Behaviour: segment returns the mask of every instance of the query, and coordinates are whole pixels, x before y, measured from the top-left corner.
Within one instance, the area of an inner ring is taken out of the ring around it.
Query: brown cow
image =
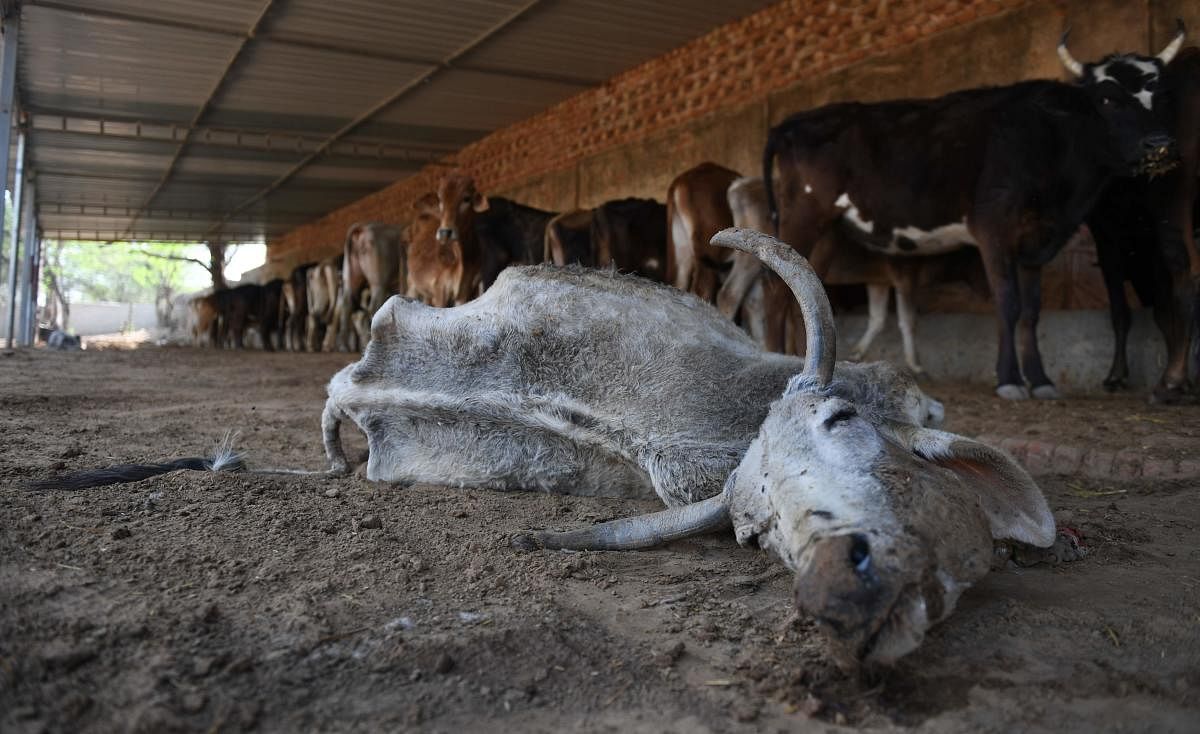
[[[463,273],[463,262],[461,244],[457,239],[441,242],[437,239],[437,230],[440,224],[437,193],[429,193],[415,203],[416,217],[408,226],[406,237],[408,244],[408,288],[405,296],[415,298],[435,307],[446,307],[455,305],[458,300]]]
[[[290,351],[304,351],[306,347],[306,327],[308,311],[308,297],[307,293],[308,271],[316,265],[310,262],[296,267],[284,282],[282,290],[283,326],[283,348]]]
[[[574,263],[587,266],[596,265],[592,245],[592,226],[594,209],[576,209],[556,216],[547,224],[544,237],[544,249],[543,258],[545,262],[551,262],[560,267]]]
[[[460,295],[464,302],[492,284],[500,272],[510,265],[540,263],[543,257],[545,228],[555,214],[517,203],[501,197],[487,197],[480,192],[472,178],[459,171],[444,176],[438,187],[439,206],[441,223],[437,235],[440,242],[460,241],[463,253],[464,272]]]
[[[689,291],[710,302],[716,298],[722,272],[727,269],[733,257],[733,250],[712,246],[709,242],[713,234],[734,224],[726,196],[730,184],[741,176],[737,172],[710,162],[705,162],[677,176],[669,186],[667,194],[667,280],[681,290]]]
[[[869,315],[867,329],[851,352],[851,359],[861,359],[884,327],[887,319],[889,290],[896,289],[897,311],[907,365],[916,374],[923,373],[915,347],[916,289],[920,286],[965,280],[986,298],[987,287],[981,261],[975,248],[965,248],[945,254],[923,257],[890,257],[871,252],[859,244],[838,225],[830,236],[840,238],[823,282],[827,285],[863,285],[867,286]],[[766,270],[754,256],[739,251],[730,274],[717,297],[718,308],[724,316],[738,319],[767,349],[795,354],[804,340],[802,321],[798,312],[790,306],[795,299],[779,278]],[[760,230],[770,227],[766,190],[761,177],[747,177],[736,180],[729,188],[728,200],[736,226]]]
[[[206,341],[208,346],[215,348],[220,347],[220,310],[214,293],[193,298],[190,303],[190,307],[193,312],[194,320],[192,331],[194,343],[198,346],[203,345]]]
[[[663,204],[651,199],[628,198],[607,202],[596,208],[592,217],[591,240],[595,253],[595,265],[602,267],[613,266],[623,272],[631,272],[659,282],[664,282],[667,263],[667,209]],[[705,245],[713,250],[723,249]]]
[[[353,224],[348,230],[344,246],[342,276],[342,289],[340,302],[338,347],[344,351],[353,351],[351,321],[352,315],[360,299],[359,294],[366,287],[370,294],[366,309],[368,321],[389,296],[407,291],[407,270],[405,264],[405,247],[399,227],[374,222]]]
[[[337,342],[339,319],[341,256],[336,256],[321,261],[307,271],[307,289],[308,307],[306,337],[307,350],[312,352],[321,351],[333,351]]]

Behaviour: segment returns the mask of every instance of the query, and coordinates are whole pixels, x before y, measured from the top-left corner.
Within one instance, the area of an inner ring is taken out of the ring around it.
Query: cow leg
[[[773,274],[765,274],[762,281],[764,298],[763,313],[763,348],[768,351],[782,353],[786,347],[786,338],[787,322],[790,317],[789,305],[794,299],[781,279]]]
[[[851,352],[850,359],[854,361],[861,361],[873,342],[882,331],[886,324],[888,309],[888,300],[890,292],[890,287],[883,284],[870,284],[866,285],[868,297],[868,324],[866,330]]]
[[[732,268],[728,276],[718,292],[716,301],[718,309],[722,315],[731,320],[736,320],[740,308],[750,289],[758,279],[761,271],[761,264],[752,254],[739,252],[734,255]]]
[[[669,268],[673,273],[673,279],[672,284],[678,289],[685,292],[689,291],[695,266],[695,254],[692,247],[692,224],[677,206],[673,208],[670,225],[671,229],[671,264]]]
[[[1037,327],[1040,315],[1041,297],[1041,266],[1019,265],[1018,273],[1021,303],[1020,329],[1022,370],[1032,389],[1033,397],[1040,399],[1056,399],[1061,396],[1045,372],[1037,341]]]
[[[1021,310],[1015,266],[1005,252],[1003,242],[980,241],[980,250],[996,310],[998,331],[997,380],[996,394],[1002,398],[1012,400],[1028,399],[1030,391],[1025,387],[1017,361],[1014,334]]]
[[[741,306],[739,317],[740,322],[755,342],[761,346],[765,344],[766,334],[766,297],[764,279],[760,277],[750,288]]]
[[[692,292],[702,300],[711,304],[715,301],[719,285],[718,273],[716,269],[709,266],[705,263],[697,262],[694,266],[694,274],[692,284]]]
[[[1111,392],[1128,387],[1127,339],[1131,323],[1131,314],[1124,287],[1124,278],[1119,244],[1110,235],[1107,227],[1096,227],[1092,232],[1110,306],[1110,317],[1114,338],[1114,354],[1108,375],[1103,382],[1104,389]]]

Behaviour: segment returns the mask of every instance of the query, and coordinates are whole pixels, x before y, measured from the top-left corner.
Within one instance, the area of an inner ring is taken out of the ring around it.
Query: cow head
[[[754,254],[783,279],[798,299],[806,325],[807,355],[805,364],[772,407],[757,436],[720,494],[703,502],[562,534],[543,533],[514,540],[520,547],[635,548],[732,525],[739,543],[767,549],[793,572],[796,607],[816,621],[829,640],[836,660],[846,668],[866,663],[889,664],[916,648],[929,627],[949,614],[961,593],[990,569],[995,539],[1011,539],[1040,546],[1050,546],[1055,536],[1054,520],[1038,487],[1010,457],[974,440],[928,427],[941,414],[906,375],[887,365],[841,365],[834,374],[834,326],[828,301],[812,267],[790,247],[765,234],[731,228],[717,234],[711,242]]]
[[[443,243],[456,239],[460,239],[472,230],[473,215],[486,211],[489,205],[487,197],[478,191],[473,178],[456,171],[444,177],[440,182],[437,190],[440,224],[437,233],[438,241]]]
[[[1111,54],[1094,63],[1082,63],[1075,59],[1067,48],[1069,30],[1064,32],[1058,46],[1058,54],[1064,66],[1091,95],[1094,102],[1120,145],[1124,159],[1136,173],[1155,175],[1175,166],[1174,141],[1155,114],[1155,95],[1158,90],[1162,72],[1179,51],[1185,38],[1184,23],[1179,19],[1174,39],[1157,55],[1152,57],[1135,54]]]

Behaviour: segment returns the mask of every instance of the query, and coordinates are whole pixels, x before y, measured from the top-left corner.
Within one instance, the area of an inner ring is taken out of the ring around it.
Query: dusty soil
[[[717,535],[639,553],[517,553],[506,545],[510,534],[532,527],[569,527],[652,509],[652,503],[374,484],[363,481],[180,472],[128,485],[76,493],[32,493],[21,482],[65,470],[201,454],[234,427],[252,464],[322,469],[318,423],[324,383],[349,357],[147,348],[62,354],[25,351],[0,359],[0,731],[80,731],[398,730],[457,731],[835,731],[842,727],[931,731],[1194,732],[1200,724],[1200,484],[1145,479],[1081,491],[1078,477],[1043,477],[1040,481],[1061,520],[1083,531],[1091,554],[1078,563],[994,572],[964,596],[955,614],[894,670],[847,675],[830,665],[810,624],[790,616],[789,579],[776,563]],[[985,388],[932,384],[929,392],[947,398],[948,425],[965,433],[1039,431],[1076,443],[1137,440],[1144,424],[1195,452],[1199,408],[1152,408],[1135,396],[1016,406],[992,399]]]

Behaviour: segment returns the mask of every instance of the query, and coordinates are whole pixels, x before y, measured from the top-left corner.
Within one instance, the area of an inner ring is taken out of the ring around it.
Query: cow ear
[[[916,455],[953,472],[962,480],[963,486],[975,492],[989,522],[993,538],[1014,540],[1040,547],[1047,547],[1053,544],[1056,532],[1054,518],[1042,493],[1028,473],[1006,454],[982,443],[956,434],[930,429],[906,429],[908,448]]]
[[[488,210],[489,206],[489,201],[487,196],[480,193],[476,192],[472,202],[472,207],[475,212],[480,213]]]
[[[430,210],[436,210],[439,205],[439,196],[434,192],[429,192],[417,200],[413,204],[413,209],[419,212]]]

